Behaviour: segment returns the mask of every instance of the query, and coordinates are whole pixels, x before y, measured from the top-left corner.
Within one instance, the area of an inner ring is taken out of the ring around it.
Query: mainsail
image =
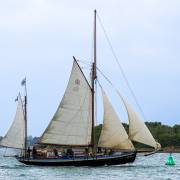
[[[158,149],[162,146],[157,142],[156,142],[151,133],[145,124],[138,116],[131,106],[129,104],[125,98],[118,92],[124,104],[128,114],[129,124],[129,138],[133,141],[139,142],[150,146],[156,148],[154,149]]]
[[[80,146],[86,146],[91,144],[92,119],[92,92],[88,82],[76,61],[74,61],[69,81],[65,93],[59,106],[55,114],[47,128],[41,137],[38,143],[47,144],[63,145]]]
[[[98,145],[100,147],[116,149],[127,150],[133,150],[135,149],[132,143],[128,138],[128,136],[123,126],[118,117],[109,100],[105,92],[102,90],[103,97],[104,111],[104,117],[102,129]]]
[[[25,124],[24,113],[22,100],[20,94],[18,96],[18,104],[15,117],[13,122],[10,128],[7,133],[4,137],[0,142],[0,146],[9,147],[11,148],[24,149],[25,144]]]

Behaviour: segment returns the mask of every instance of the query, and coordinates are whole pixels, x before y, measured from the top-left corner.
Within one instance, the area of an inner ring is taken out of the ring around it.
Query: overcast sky
[[[1,87],[0,100],[0,135],[4,135],[11,124],[16,110],[16,104],[14,100],[19,91],[23,92],[20,82],[26,75],[28,90],[28,126],[29,134],[39,136],[44,130],[48,124],[56,110],[65,90],[72,66],[73,61],[72,56],[84,61],[92,61],[92,55],[93,11],[96,8],[111,41],[112,45],[121,64],[133,90],[146,116],[145,121],[160,121],[165,124],[173,125],[180,123],[180,53],[179,49],[180,45],[180,0],[142,0],[90,0],[86,1],[80,0],[73,1],[67,0],[0,0],[0,83]],[[98,66],[131,103],[136,111],[142,116],[128,88],[125,83],[109,48],[102,30],[97,21],[97,56]],[[113,105],[117,111],[122,121],[127,123],[127,116],[121,103],[117,96],[111,87],[99,76],[101,83],[107,92]],[[98,109],[98,123],[102,122],[102,108]],[[99,91],[98,102],[100,108],[101,106],[101,96]],[[88,69],[84,68],[87,75]]]

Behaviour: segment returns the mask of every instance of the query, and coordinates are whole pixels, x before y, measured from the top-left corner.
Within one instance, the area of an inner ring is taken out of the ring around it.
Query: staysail
[[[92,119],[92,95],[91,88],[79,66],[75,59],[74,61],[69,81],[65,93],[59,106],[55,114],[47,128],[41,137],[38,143],[47,144],[63,145],[80,146],[86,146],[91,144]]]
[[[132,143],[128,138],[128,136],[123,126],[118,117],[109,100],[106,94],[102,88],[103,101],[104,107],[104,117],[102,129],[98,145],[100,147],[116,149],[129,150],[133,150],[135,149]]]
[[[133,109],[124,97],[118,92],[124,104],[128,114],[129,124],[129,138],[133,141],[139,142],[150,146],[155,148],[156,149],[160,149],[161,145],[157,142],[156,142],[151,133],[143,121],[141,120]]]
[[[15,117],[13,122],[10,128],[7,133],[0,142],[0,146],[9,147],[11,148],[24,149],[25,137],[25,124],[24,113],[22,100],[20,94],[18,96],[18,104]]]

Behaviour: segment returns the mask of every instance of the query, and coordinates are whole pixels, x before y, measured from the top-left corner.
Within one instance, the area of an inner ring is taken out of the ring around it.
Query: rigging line
[[[117,63],[121,73],[127,85],[127,86],[129,89],[134,99],[136,104],[137,104],[138,107],[141,112],[144,119],[145,121],[146,119],[146,117],[144,112],[140,105],[136,96],[132,89],[128,80],[122,67],[117,57],[114,49],[109,38],[105,29],[101,20],[100,16],[99,16],[97,12],[97,16],[101,27],[104,33],[106,39],[111,50],[115,60],[116,60],[116,64]]]
[[[100,73],[105,79],[112,87],[116,92],[119,96],[124,104],[124,105],[126,108],[127,109],[123,96],[120,94],[118,90],[107,77],[108,76],[105,76],[103,72],[99,69],[97,67],[97,69]],[[98,82],[98,84],[100,85],[101,89],[102,87],[99,81]],[[128,114],[128,111],[127,112]],[[129,117],[129,114],[128,115]],[[145,120],[145,119],[144,118],[144,120]]]
[[[118,89],[113,85],[112,82],[107,78],[107,76],[105,76],[105,74],[98,68],[97,69],[100,73],[105,79],[112,87],[117,93],[119,95],[119,92]],[[103,89],[101,84],[100,84],[99,80],[97,80],[97,81],[102,90]],[[120,97],[121,97],[121,96]],[[121,99],[122,99],[122,98]]]
[[[100,73],[110,84],[114,89],[116,89],[112,83],[105,75],[97,66],[97,69]],[[98,82],[99,84],[102,89],[102,85],[101,87],[99,80]]]
[[[101,89],[102,89],[102,87],[98,79],[97,78],[97,82]]]

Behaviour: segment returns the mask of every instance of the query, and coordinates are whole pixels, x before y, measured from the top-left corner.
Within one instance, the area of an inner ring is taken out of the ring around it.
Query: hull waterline
[[[136,152],[131,152],[133,153],[124,153],[119,155],[105,156],[99,156],[92,158],[93,157],[85,158],[86,157],[80,158],[68,158],[62,159],[64,158],[44,159],[29,159],[21,157],[17,157],[17,160],[22,163],[28,165],[47,166],[96,166],[113,165],[117,165],[129,163],[135,162],[134,161],[136,157]]]

